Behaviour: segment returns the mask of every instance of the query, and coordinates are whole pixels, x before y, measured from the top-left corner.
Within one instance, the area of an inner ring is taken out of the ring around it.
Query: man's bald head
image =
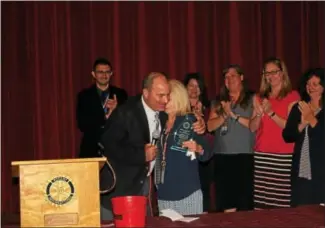
[[[149,89],[151,88],[153,83],[155,79],[166,80],[168,81],[168,79],[166,75],[164,73],[160,72],[152,72],[148,74],[143,81],[142,88],[145,89]]]
[[[152,72],[148,74],[148,75],[143,81],[143,96],[144,100],[149,107],[155,111],[164,111],[166,105],[169,100],[170,88],[169,89],[168,79],[166,75],[160,72]]]

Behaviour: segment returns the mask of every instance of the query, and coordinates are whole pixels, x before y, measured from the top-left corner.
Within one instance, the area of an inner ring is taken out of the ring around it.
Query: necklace
[[[161,170],[161,181],[162,185],[164,182],[164,178],[166,163],[166,156],[167,142],[169,134],[169,132],[170,130],[165,129],[162,136],[165,139],[160,141],[163,143],[162,148],[163,148],[162,153]]]
[[[167,144],[168,138],[173,127],[175,122],[175,119],[166,124],[166,127],[163,132],[162,137],[161,144],[162,142],[162,153],[161,170],[161,183],[164,183],[164,179],[165,169],[167,163],[166,162],[166,158]]]

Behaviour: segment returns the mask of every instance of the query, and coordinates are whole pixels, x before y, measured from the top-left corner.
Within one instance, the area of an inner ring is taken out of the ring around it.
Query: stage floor
[[[149,227],[226,227],[254,227],[258,228],[265,227],[273,227],[271,228],[280,227],[314,227],[316,228],[325,227],[325,208],[318,205],[313,205],[309,206],[304,206],[295,208],[254,211],[229,213],[214,213],[199,215],[200,219],[190,223],[178,222],[173,222],[167,218],[161,217],[147,217],[146,226]],[[5,216],[1,218],[2,227],[12,228],[19,226],[19,216]],[[113,227],[111,221],[104,221],[101,227]]]

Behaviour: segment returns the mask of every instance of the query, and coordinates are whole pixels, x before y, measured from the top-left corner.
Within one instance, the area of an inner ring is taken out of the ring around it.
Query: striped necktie
[[[159,113],[156,113],[155,117],[156,125],[155,130],[157,134],[159,131],[159,139],[157,145],[158,146],[158,150],[156,158],[156,162],[154,172],[154,181],[156,185],[160,184],[161,182],[161,174],[162,168],[161,170],[162,152],[163,147],[161,144],[162,140],[159,129],[160,122],[159,119]]]
[[[160,137],[160,128],[159,112],[156,112],[154,118],[153,122],[154,126],[153,132],[151,134],[151,142],[155,142],[153,143],[158,146],[159,141]],[[149,171],[148,175],[150,175],[154,168],[156,163],[156,162],[155,158],[154,160],[150,162],[149,167]]]
[[[159,128],[160,124],[159,116],[159,112],[156,112],[155,115],[155,121],[154,119],[155,124],[155,128],[153,134],[154,132],[153,137],[157,136],[157,133],[160,137],[160,132]]]

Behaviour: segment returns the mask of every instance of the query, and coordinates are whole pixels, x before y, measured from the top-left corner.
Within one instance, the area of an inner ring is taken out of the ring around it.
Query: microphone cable
[[[113,182],[112,186],[105,190],[100,190],[100,194],[105,194],[112,191],[115,188],[116,184],[116,174],[113,168],[109,162],[106,156],[101,152],[104,148],[102,144],[100,143],[98,143],[98,145],[100,148],[99,152],[98,150],[99,155],[105,158],[106,160],[105,162],[108,166],[111,171],[112,176],[113,178]]]

